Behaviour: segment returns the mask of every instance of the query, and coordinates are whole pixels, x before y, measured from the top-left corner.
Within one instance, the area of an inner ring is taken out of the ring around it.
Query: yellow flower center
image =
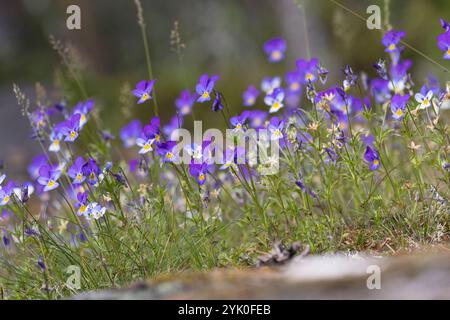
[[[144,93],[142,96],[142,100],[145,101],[149,99],[150,97],[148,93]]]
[[[144,146],[144,150],[149,151],[151,149],[151,145],[148,143],[147,142]]]
[[[86,121],[86,116],[83,114],[81,114],[80,118],[80,122],[83,123]]]
[[[396,48],[395,44],[390,44],[388,48],[390,51],[396,50],[394,49]]]
[[[71,131],[70,134],[70,138],[73,139],[76,137],[76,132],[75,131]]]
[[[273,60],[277,60],[281,59],[282,55],[281,51],[277,50],[276,50],[272,52],[271,55],[271,56]]]
[[[238,123],[235,128],[235,129],[240,130],[242,127],[243,126],[239,123]]]
[[[305,79],[308,81],[311,81],[313,79],[314,75],[310,73],[308,73],[305,75]]]
[[[376,158],[373,162],[373,164],[377,166],[378,164],[379,166],[379,160],[377,159]]]
[[[50,180],[47,185],[49,187],[53,187],[55,185],[55,181],[54,180]]]
[[[79,172],[76,176],[76,180],[79,181],[83,180],[82,179],[82,174],[80,173]]]
[[[208,99],[210,96],[209,92],[208,91],[204,91],[202,95],[203,100],[204,99]]]
[[[199,180],[202,181],[206,180],[205,179],[205,176],[202,172],[199,176]]]
[[[5,203],[9,202],[10,198],[10,196],[6,195],[3,200],[4,204]]]
[[[58,139],[55,139],[53,142],[53,143],[55,146],[59,146],[60,142]]]
[[[168,159],[172,159],[173,157],[173,153],[169,152],[166,154],[166,158]]]
[[[401,109],[397,109],[396,114],[398,116],[402,116],[403,114],[403,110]]]
[[[92,180],[95,180],[95,174],[93,173],[91,173],[89,177],[91,181]]]
[[[155,135],[155,141],[158,142],[160,141],[160,135]]]
[[[423,105],[428,106],[430,103],[428,99],[424,99],[423,104]]]
[[[275,101],[273,105],[273,108],[274,110],[278,110],[281,106],[280,102],[279,101]]]
[[[87,207],[88,206],[82,205],[79,209],[80,212],[83,213],[86,211]]]
[[[298,82],[294,82],[290,85],[290,89],[293,91],[294,91],[298,90],[300,86]]]
[[[247,99],[247,104],[250,104],[251,105],[255,103],[255,98],[253,97],[251,97]]]
[[[189,105],[183,105],[182,109],[181,110],[182,114],[185,115],[188,113],[189,113],[190,109]]]

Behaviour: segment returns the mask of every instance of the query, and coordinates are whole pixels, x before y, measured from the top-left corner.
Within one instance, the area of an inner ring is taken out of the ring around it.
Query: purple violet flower
[[[199,96],[199,97],[196,102],[204,103],[203,102],[211,100],[211,94],[214,88],[216,82],[219,78],[219,76],[215,75],[211,76],[210,78],[208,74],[204,74],[199,78],[199,82],[196,86],[196,91]]]
[[[410,99],[410,95],[406,95],[402,96],[402,95],[397,94],[392,97],[390,107],[393,114],[393,118],[396,120],[400,120],[403,119],[405,113],[404,110],[405,110],[407,101]]]
[[[80,121],[81,115],[79,114],[73,114],[71,118],[57,125],[59,132],[61,132],[65,137],[64,141],[70,142],[74,142],[77,138],[80,127]]]
[[[242,96],[243,100],[243,105],[247,107],[253,106],[256,102],[257,99],[260,94],[259,90],[254,86],[252,85],[251,84],[243,94]]]
[[[364,159],[370,164],[370,170],[372,171],[376,170],[381,166],[379,154],[377,150],[367,145],[366,150],[364,155]]]
[[[124,146],[127,148],[134,146],[136,143],[136,139],[141,136],[142,130],[142,124],[140,120],[132,120],[129,124],[123,127],[120,132],[120,137],[123,142]]]
[[[97,164],[95,160],[91,158],[89,158],[87,162],[83,164],[82,169],[81,167],[82,173],[85,177],[86,177],[89,184],[93,185],[97,184],[99,175],[100,175],[101,171]]]
[[[75,161],[73,165],[69,168],[68,172],[68,176],[73,179],[72,180],[72,185],[76,185],[80,184],[84,182],[86,178],[83,173],[82,169],[85,163],[84,159],[82,157],[78,157]]]
[[[196,94],[195,93],[191,93],[190,91],[186,89],[181,92],[180,96],[176,99],[175,104],[179,112],[182,116],[185,116],[191,113],[192,109],[193,106],[197,98]]]
[[[286,48],[287,47],[286,42],[283,38],[279,37],[277,37],[267,41],[264,45],[264,50],[267,55],[270,62],[278,62],[284,59]]]
[[[151,92],[152,94],[153,87],[156,80],[152,80],[146,81],[147,80],[142,80],[136,84],[136,88],[132,91],[132,94],[138,98],[139,98],[138,102],[136,103],[141,104],[151,99],[152,99]]]
[[[39,170],[39,176],[37,180],[38,183],[44,187],[43,191],[46,192],[56,189],[59,185],[57,181],[61,175],[61,170],[56,169],[46,164],[42,166],[41,166]]]
[[[279,111],[280,109],[284,107],[283,100],[284,102],[285,95],[284,91],[282,88],[278,88],[274,90],[272,94],[267,95],[264,99],[265,104],[269,106],[270,106],[269,114],[270,113],[275,113]]]

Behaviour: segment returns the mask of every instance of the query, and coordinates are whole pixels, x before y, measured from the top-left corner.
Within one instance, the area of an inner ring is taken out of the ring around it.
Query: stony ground
[[[433,250],[404,255],[386,257],[368,256],[362,254],[350,255],[339,254],[315,256],[308,256],[304,253],[294,257],[282,265],[265,266],[251,269],[218,269],[205,273],[184,273],[163,275],[153,280],[137,283],[128,288],[97,292],[90,292],[76,296],[75,299],[450,299],[450,247],[440,247]],[[375,280],[378,270],[380,271],[380,283]],[[367,287],[376,287],[378,283],[381,289]]]

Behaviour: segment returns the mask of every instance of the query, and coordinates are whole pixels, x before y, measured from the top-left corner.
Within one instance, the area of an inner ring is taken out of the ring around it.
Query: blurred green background
[[[330,71],[329,86],[340,80],[342,67],[349,63],[356,70],[366,69],[373,76],[372,64],[384,54],[380,41],[380,31],[366,29],[366,23],[329,0],[302,0],[306,14],[306,22],[293,0],[142,0],[146,21],[158,98],[163,121],[175,113],[174,101],[183,88],[193,89],[200,74],[205,73],[222,75],[218,87],[223,91],[234,112],[241,109],[241,94],[249,84],[259,85],[263,75],[282,75],[294,68],[296,58],[307,58],[306,31],[312,55],[317,56]],[[77,50],[85,67],[83,76],[88,93],[102,108],[102,121],[115,135],[124,123],[124,118],[119,106],[119,91],[127,81],[133,86],[138,81],[147,77],[144,52],[134,1],[82,0],[22,0],[12,1],[0,0],[0,159],[4,160],[9,172],[20,172],[33,154],[39,152],[39,147],[29,139],[31,131],[16,105],[11,83],[17,83],[32,97],[36,81],[48,88],[53,88],[56,70],[61,68],[60,59],[47,40],[50,34],[63,41],[69,41]],[[407,42],[448,68],[450,64],[442,59],[442,54],[436,47],[436,36],[442,32],[439,22],[440,17],[449,20],[450,0],[390,0],[389,4],[390,22],[394,28],[407,31]],[[284,36],[288,42],[287,58],[281,64],[269,64],[262,50],[263,43],[273,36]],[[416,53],[406,50],[404,56],[414,60],[413,72],[416,83],[420,83],[431,72],[446,81],[449,75]],[[170,35],[174,21],[178,21],[181,38],[186,47],[182,65],[171,48]],[[82,30],[69,31],[66,27],[66,8],[72,4],[80,5]],[[384,0],[345,1],[341,0],[342,4],[366,18],[366,8],[373,3],[380,6],[385,20]],[[209,106],[199,104],[196,109],[200,119],[208,120],[203,126],[213,126],[221,121],[220,115],[209,113]],[[149,120],[151,113],[148,106],[144,107],[133,105],[131,113],[145,121]]]

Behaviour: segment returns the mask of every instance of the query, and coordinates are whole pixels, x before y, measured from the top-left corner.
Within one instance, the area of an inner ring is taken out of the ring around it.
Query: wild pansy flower
[[[301,77],[298,71],[291,71],[287,73],[285,79],[287,84],[287,88],[289,92],[296,93],[300,92],[302,83]]]
[[[95,202],[93,202],[88,204],[87,210],[85,215],[88,220],[97,220],[104,216],[106,212],[106,208]]]
[[[382,39],[382,44],[386,47],[385,52],[391,53],[390,54],[394,64],[397,64],[400,58],[400,54],[403,49],[403,47],[399,45],[401,41],[401,39],[407,34],[403,31],[399,31],[391,30],[384,35]]]
[[[88,192],[86,191],[84,192],[78,192],[77,194],[77,198],[78,202],[75,205],[76,208],[78,208],[77,214],[80,216],[84,216],[87,210],[88,196]]]
[[[423,86],[420,93],[416,93],[415,98],[415,99],[419,104],[420,102],[419,109],[425,109],[431,106],[431,104],[433,97],[433,92],[432,90],[428,90],[426,93],[426,86]]]
[[[283,139],[284,135],[283,136],[284,122],[277,117],[272,117],[268,126],[268,128],[270,136],[270,140],[278,140]]]
[[[163,163],[169,162],[173,162],[177,161],[178,157],[176,153],[175,148],[177,146],[177,142],[175,141],[168,141],[160,144],[157,149],[158,153],[162,158]]]
[[[278,88],[274,90],[272,94],[268,95],[264,98],[264,101],[266,105],[270,106],[269,114],[270,113],[274,113],[278,111],[282,108],[284,107],[283,100],[284,102],[285,95],[284,91],[282,88]]]
[[[444,52],[444,59],[450,59],[450,30],[448,30],[441,34],[437,37],[437,44],[439,49],[443,52]]]
[[[385,52],[391,52],[398,51],[399,49],[398,44],[399,44],[401,40],[406,34],[404,31],[400,31],[390,30],[384,35],[382,39],[382,43],[386,48]]]
[[[142,124],[140,120],[132,120],[129,124],[123,127],[120,132],[120,137],[123,142],[124,146],[127,148],[134,146],[136,143],[137,138],[141,136],[142,130]]]
[[[196,86],[196,91],[199,96],[197,100],[197,102],[203,103],[203,102],[211,100],[211,94],[214,88],[216,82],[219,78],[219,76],[218,75],[214,75],[210,77],[209,76],[208,74],[204,74],[200,76],[198,84]]]
[[[0,188],[0,206],[4,206],[7,205],[11,198],[15,185],[16,184],[12,181],[9,181],[5,186]]]
[[[256,101],[260,94],[259,90],[254,86],[252,85],[251,84],[243,94],[242,96],[243,100],[243,105],[247,107],[253,106],[256,102]]]
[[[189,171],[190,175],[196,178],[197,183],[201,186],[202,185],[206,182],[206,178],[208,171],[208,164],[206,163],[199,164],[191,163],[189,166]]]
[[[256,129],[263,128],[265,124],[265,122],[269,114],[265,111],[259,110],[252,110],[248,112],[248,116],[249,124],[251,128]]]
[[[183,124],[183,117],[181,116],[176,115],[172,117],[167,124],[163,126],[162,130],[165,135],[169,137],[170,137],[173,132],[177,129],[181,128],[181,127]]]
[[[65,137],[64,141],[70,142],[74,142],[77,138],[80,127],[80,121],[81,115],[79,114],[73,114],[71,118],[58,125],[59,130]]]
[[[376,78],[371,80],[370,85],[370,90],[376,102],[382,104],[389,100],[391,97],[391,92],[389,86],[390,81],[379,78]]]
[[[85,125],[87,121],[87,117],[88,113],[90,113],[93,108],[94,104],[94,100],[92,99],[88,99],[87,101],[83,102],[79,102],[74,108],[72,113],[73,115],[78,114],[80,114],[79,128],[81,129]]]
[[[215,112],[219,111],[223,109],[222,99],[222,95],[221,93],[217,91],[216,94],[215,98],[212,105],[212,111],[216,111]]]
[[[388,84],[390,90],[396,93],[402,93],[407,88],[408,80],[408,71],[412,65],[412,60],[405,60],[396,64],[391,64],[390,70],[391,80],[393,81],[389,81]]]
[[[36,156],[31,160],[31,161],[27,168],[27,170],[29,174],[32,179],[37,179],[39,176],[39,170],[41,166],[48,163],[48,160],[46,155],[45,154],[41,154]]]
[[[303,59],[298,59],[296,62],[297,70],[299,73],[301,79],[304,84],[313,83],[317,80],[317,78],[316,73],[319,61],[317,58],[312,58],[312,59],[308,61]]]
[[[284,59],[286,48],[287,47],[286,42],[283,38],[279,37],[277,37],[267,41],[264,45],[264,50],[267,55],[270,62],[278,62]]]
[[[272,77],[274,78],[269,77],[265,77],[262,81],[261,86],[262,91],[263,91],[268,95],[272,94],[274,90],[280,87],[282,82],[282,79],[279,77]]]
[[[18,186],[13,189],[13,191],[18,200],[22,203],[26,203],[29,199],[32,194],[33,194],[35,189],[32,183],[30,182],[26,182],[21,185],[23,186]]]
[[[181,92],[180,96],[176,99],[175,104],[179,112],[182,116],[185,116],[191,113],[192,109],[193,106],[197,98],[196,94],[195,93],[191,93],[190,91],[186,89]]]
[[[150,124],[145,126],[142,131],[142,136],[136,139],[136,146],[137,144],[141,148],[139,152],[139,154],[144,154],[154,150],[153,149],[152,146],[155,141],[158,145],[160,142],[160,133],[159,129],[160,125],[160,121],[158,117],[156,117],[152,119]]]
[[[81,167],[82,173],[85,177],[86,177],[89,184],[93,185],[97,184],[101,171],[97,164],[95,160],[91,158],[89,158],[87,162],[83,164],[82,169]]]
[[[56,189],[59,185],[60,184],[56,181],[60,178],[62,172],[46,164],[39,169],[39,176],[37,180],[38,183],[44,187],[43,191],[46,192]]]
[[[244,130],[244,126],[247,119],[248,119],[249,113],[248,111],[243,111],[239,116],[235,116],[231,118],[230,117],[230,122],[233,128],[233,132],[243,132]]]
[[[390,106],[393,116],[394,120],[400,120],[404,117],[406,105],[407,101],[410,99],[410,95],[407,94],[402,96],[402,95],[397,94],[392,97]]]
[[[30,118],[31,124],[36,130],[39,130],[44,128],[47,127],[47,115],[45,111],[42,107],[38,107],[30,114]]]
[[[370,164],[370,170],[372,171],[377,170],[380,166],[381,164],[379,154],[377,150],[367,145],[366,150],[364,155],[364,159]]]
[[[233,166],[244,163],[246,159],[245,160],[246,155],[245,148],[240,146],[235,147],[234,146],[227,148],[224,152],[224,162],[222,166],[221,165],[220,170],[225,170]]]
[[[151,99],[152,98],[151,94],[153,89],[154,84],[157,80],[148,80],[150,81],[144,80],[142,80],[136,84],[136,88],[132,91],[132,94],[140,100],[136,103],[141,104]]]
[[[73,165],[69,168],[68,172],[68,176],[72,179],[72,184],[76,185],[84,182],[86,178],[83,173],[82,169],[85,163],[86,163],[83,157],[78,157],[75,161]]]

